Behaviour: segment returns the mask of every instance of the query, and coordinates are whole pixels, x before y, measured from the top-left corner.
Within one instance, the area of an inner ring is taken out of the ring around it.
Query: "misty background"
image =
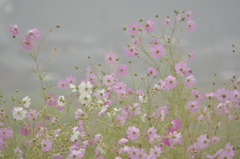
[[[193,74],[197,80],[196,86],[204,90],[210,90],[213,74],[217,74],[214,81],[221,83],[230,79],[234,75],[240,78],[240,54],[232,53],[232,43],[236,44],[236,48],[240,46],[240,13],[239,9],[240,5],[240,0],[167,0],[63,0],[0,0],[0,92],[10,97],[13,96],[16,89],[20,90],[23,97],[27,95],[32,97],[34,94],[33,90],[39,90],[39,83],[36,79],[34,73],[29,70],[35,64],[30,57],[10,34],[7,26],[17,24],[20,30],[19,41],[28,30],[35,28],[39,28],[41,34],[41,38],[52,28],[57,25],[62,26],[58,29],[53,31],[47,38],[44,44],[44,49],[39,58],[40,65],[44,64],[49,54],[57,47],[58,52],[48,66],[54,73],[46,79],[56,85],[57,81],[71,75],[77,77],[77,81],[81,81],[85,76],[73,68],[76,66],[85,71],[88,64],[87,56],[91,56],[92,60],[95,64],[104,62],[104,55],[110,51],[116,53],[123,63],[129,60],[124,54],[123,48],[127,45],[131,43],[131,36],[121,28],[127,26],[132,22],[136,22],[140,19],[146,20],[151,19],[155,20],[155,16],[157,13],[162,20],[167,16],[174,18],[173,10],[183,11],[193,11],[193,19],[197,25],[196,31],[191,32],[185,31],[182,37],[181,50],[188,53],[191,49],[195,50],[195,60],[188,66],[193,70]]]

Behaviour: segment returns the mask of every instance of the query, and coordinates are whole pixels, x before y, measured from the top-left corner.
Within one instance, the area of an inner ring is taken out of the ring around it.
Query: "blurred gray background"
[[[157,13],[162,20],[167,16],[173,17],[173,10],[184,10],[193,12],[193,19],[196,23],[198,28],[193,32],[184,31],[182,38],[181,49],[188,53],[191,49],[195,49],[195,59],[190,65],[197,80],[197,87],[207,90],[211,86],[213,73],[217,73],[215,80],[220,83],[229,79],[234,75],[240,76],[240,54],[233,54],[231,44],[235,43],[237,47],[240,46],[240,0],[0,0],[0,91],[5,94],[11,97],[13,92],[18,89],[27,95],[34,90],[38,90],[39,86],[38,82],[35,78],[33,73],[29,70],[34,64],[29,56],[11,35],[8,31],[8,26],[16,24],[19,26],[21,33],[20,40],[24,33],[33,28],[39,28],[41,33],[41,37],[57,24],[62,27],[53,32],[47,39],[44,44],[45,48],[40,58],[40,64],[45,64],[46,56],[53,52],[53,48],[58,48],[58,53],[51,62],[49,66],[54,73],[52,77],[46,78],[51,82],[55,84],[58,80],[70,75],[76,76],[79,82],[83,76],[73,68],[77,66],[84,70],[88,66],[87,55],[93,56],[93,61],[103,61],[104,54],[110,51],[115,52],[122,61],[127,61],[128,59],[124,54],[123,48],[132,41],[129,34],[121,29],[123,26],[127,26],[132,22],[136,22],[140,19],[147,20],[151,18],[154,19]]]

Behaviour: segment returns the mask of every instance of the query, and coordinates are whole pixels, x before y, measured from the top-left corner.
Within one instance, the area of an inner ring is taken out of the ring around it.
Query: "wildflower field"
[[[61,79],[52,87],[44,80],[48,73],[48,64],[56,54],[57,48],[46,59],[46,65],[40,65],[38,61],[46,38],[51,34],[57,34],[57,29],[62,29],[58,24],[47,33],[40,33],[39,28],[34,28],[23,34],[17,24],[9,26],[9,36],[13,36],[13,43],[22,47],[31,58],[33,63],[33,72],[38,78],[40,88],[37,93],[42,103],[35,103],[31,98],[31,94],[21,94],[21,91],[17,90],[11,101],[7,101],[3,91],[0,97],[2,101],[0,109],[0,158],[29,159],[37,158],[42,159],[90,159],[94,158],[99,159],[198,159],[206,158],[213,159],[224,159],[239,158],[240,154],[239,112],[240,106],[240,78],[234,76],[219,87],[213,82],[211,92],[201,92],[195,85],[197,80],[194,76],[194,71],[187,65],[195,60],[194,56],[195,52],[194,48],[184,48],[184,51],[179,49],[179,45],[184,34],[190,34],[195,30],[197,25],[191,11],[179,11],[175,10],[170,17],[166,16],[163,22],[157,15],[151,19],[141,20],[126,25],[123,29],[129,37],[129,44],[122,47],[122,53],[128,57],[128,61],[122,61],[114,51],[106,53],[104,57],[105,63],[100,64],[89,56],[86,60],[89,60],[89,65],[82,73],[86,78],[78,80],[74,74]],[[138,73],[132,67],[139,62],[143,62],[146,69]],[[233,43],[233,52],[240,52]],[[81,70],[77,66],[75,70]],[[12,104],[11,108],[7,107]]]

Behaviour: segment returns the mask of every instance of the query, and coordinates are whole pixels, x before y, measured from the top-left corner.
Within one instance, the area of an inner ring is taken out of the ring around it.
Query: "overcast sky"
[[[4,92],[15,90],[16,88],[25,89],[31,89],[32,85],[36,84],[31,74],[28,69],[32,67],[33,63],[28,56],[11,36],[7,29],[9,25],[18,24],[22,34],[33,28],[39,28],[42,35],[57,24],[62,27],[50,35],[47,41],[47,48],[49,51],[55,47],[59,48],[59,52],[50,65],[55,74],[54,79],[56,81],[67,76],[77,74],[74,70],[74,66],[87,66],[86,57],[89,55],[93,56],[98,60],[103,58],[104,54],[110,51],[115,52],[121,57],[124,57],[123,47],[130,43],[131,37],[121,28],[128,25],[132,22],[136,22],[141,18],[145,20],[154,19],[157,13],[163,20],[167,16],[173,17],[173,10],[184,10],[193,12],[193,19],[197,24],[197,28],[193,33],[185,32],[182,41],[182,47],[186,52],[194,48],[196,59],[191,65],[197,78],[201,78],[202,81],[198,81],[199,85],[203,85],[211,79],[212,74],[217,73],[219,80],[225,80],[235,74],[239,76],[240,60],[240,55],[232,54],[232,49],[231,44],[234,43],[240,47],[240,13],[239,9],[240,5],[240,0],[0,0],[0,32],[1,36],[0,41],[0,90]],[[44,56],[40,61],[44,62]],[[46,50],[45,54],[49,53]]]

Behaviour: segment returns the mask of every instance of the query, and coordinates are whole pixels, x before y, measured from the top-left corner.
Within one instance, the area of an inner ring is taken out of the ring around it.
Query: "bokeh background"
[[[33,73],[29,70],[34,64],[29,56],[11,35],[8,31],[8,26],[15,24],[19,26],[22,35],[30,29],[39,28],[42,36],[56,25],[60,25],[61,27],[48,36],[44,44],[44,49],[42,54],[39,59],[40,65],[44,64],[48,55],[52,52],[54,48],[58,48],[58,53],[54,58],[49,65],[53,73],[46,79],[53,83],[55,87],[58,80],[70,75],[76,76],[79,81],[85,77],[73,68],[77,66],[84,70],[88,65],[87,56],[91,55],[93,62],[97,63],[104,62],[104,54],[110,52],[115,52],[122,61],[129,59],[124,55],[123,49],[126,45],[131,43],[130,35],[121,28],[127,26],[132,22],[136,22],[140,19],[147,20],[151,18],[154,19],[157,13],[162,20],[167,16],[173,17],[173,10],[184,10],[193,12],[193,19],[197,25],[195,32],[184,32],[182,37],[181,50],[187,52],[194,48],[195,52],[195,60],[189,65],[197,79],[197,87],[207,91],[211,88],[213,73],[217,74],[214,81],[221,84],[222,82],[227,81],[234,75],[240,78],[240,54],[232,53],[232,43],[236,44],[236,48],[240,46],[240,13],[239,9],[240,5],[240,0],[144,0],[0,0],[0,91],[10,98],[17,88],[25,95],[34,96],[35,92],[39,89],[39,85]]]

